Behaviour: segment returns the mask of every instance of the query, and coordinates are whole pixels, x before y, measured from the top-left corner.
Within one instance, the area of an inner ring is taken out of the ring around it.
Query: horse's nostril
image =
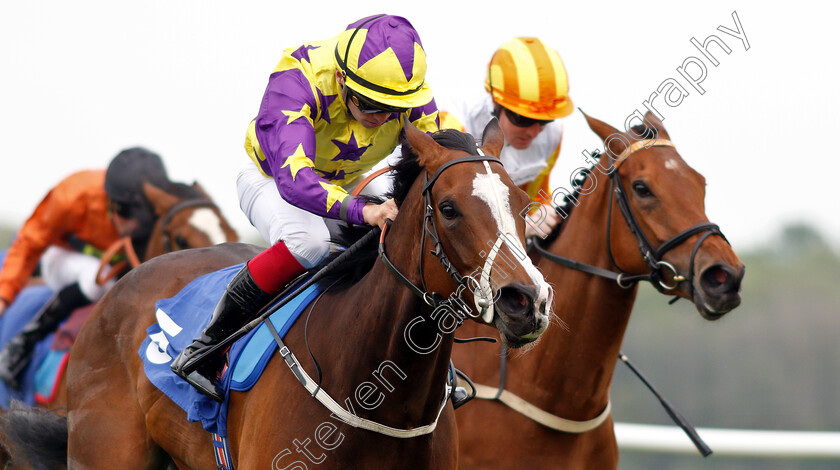
[[[540,304],[539,307],[539,311],[541,314],[545,314],[546,312],[547,300],[543,300]]]
[[[726,272],[721,269],[717,268],[711,268],[706,272],[705,278],[710,287],[717,287],[722,284],[726,282],[728,277]]]
[[[536,297],[536,289],[530,286],[518,285],[512,285],[501,288],[500,295],[495,304],[504,313],[510,315],[526,315],[534,310],[533,304]]]
[[[528,303],[528,299],[526,295],[520,292],[517,296],[517,300],[520,306],[523,307],[527,305]]]
[[[726,265],[718,264],[710,267],[703,271],[700,279],[702,287],[706,290],[712,293],[724,293],[737,290],[738,286],[737,278],[733,269]]]

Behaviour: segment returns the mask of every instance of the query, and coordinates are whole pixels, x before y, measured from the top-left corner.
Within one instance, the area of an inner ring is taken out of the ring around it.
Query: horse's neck
[[[425,425],[435,420],[441,405],[452,345],[452,335],[440,332],[436,321],[431,318],[432,309],[400,282],[379,259],[369,274],[345,292],[324,298],[321,316],[330,318],[319,327],[330,330],[324,337],[340,338],[341,351],[332,355],[333,363],[329,364],[329,381],[336,384],[338,396],[351,396],[359,391],[357,387],[364,382],[372,384],[385,395],[382,403],[372,410],[357,409],[360,415],[397,427],[415,427]],[[419,255],[419,243],[393,243],[387,245],[388,255],[401,272],[419,284],[419,268],[416,262]],[[406,240],[394,233],[388,235],[388,240]],[[418,223],[415,234],[423,233]]]
[[[538,265],[557,290],[555,312],[568,328],[550,328],[544,335],[539,346],[529,353],[543,357],[530,360],[531,364],[556,364],[549,370],[539,370],[535,367],[526,373],[533,374],[533,379],[552,394],[552,406],[562,416],[572,419],[590,419],[606,403],[619,349],[630,317],[637,288],[623,290],[615,282],[561,266],[542,258]],[[554,253],[584,263],[615,271],[608,253],[607,217],[609,201],[609,185],[581,199],[581,203],[563,223],[567,225],[549,249]]]

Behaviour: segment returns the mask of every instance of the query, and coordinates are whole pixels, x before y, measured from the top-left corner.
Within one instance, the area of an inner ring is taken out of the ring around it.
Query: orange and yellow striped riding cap
[[[557,51],[544,45],[537,37],[518,37],[503,44],[494,54],[488,66],[485,88],[490,93],[496,103],[520,115],[537,120],[551,120],[561,118],[572,113],[574,106],[569,96],[569,85],[565,67]]]

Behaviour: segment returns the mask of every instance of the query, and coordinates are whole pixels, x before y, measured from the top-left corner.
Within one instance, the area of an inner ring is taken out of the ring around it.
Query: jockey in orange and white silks
[[[101,285],[96,280],[102,253],[122,237],[130,236],[135,249],[140,250],[147,242],[156,218],[154,211],[142,191],[142,183],[147,182],[164,189],[170,184],[160,156],[141,148],[132,148],[123,151],[112,160],[107,170],[87,170],[72,174],[57,184],[42,200],[20,230],[8,251],[0,275],[0,313],[12,303],[40,263],[41,276],[47,285],[56,293],[22,330],[0,353],[0,378],[14,388],[18,387],[17,378],[28,364],[31,350],[37,342],[51,332],[75,309],[99,300],[113,284],[113,279]]]
[[[135,148],[123,151],[114,159],[108,169],[79,171],[63,179],[47,194],[21,228],[7,253],[0,275],[0,304],[10,305],[41,261],[41,274],[47,284],[56,291],[73,282],[79,282],[83,292],[91,301],[98,300],[106,289],[95,284],[95,276],[101,262],[95,255],[105,250],[122,236],[132,236],[136,243],[145,242],[154,222],[154,214],[143,195],[138,182],[147,181],[160,186],[169,183],[160,157],[144,149]],[[131,166],[127,171],[122,171],[122,166]],[[67,259],[70,266],[58,259]]]
[[[441,114],[441,127],[458,129],[479,137],[485,126],[494,116],[498,118],[504,134],[506,143],[500,157],[513,181],[529,194],[532,201],[547,205],[552,203],[543,195],[550,195],[549,176],[559,156],[563,134],[563,125],[556,120],[571,114],[574,108],[569,95],[569,85],[565,67],[557,51],[544,45],[538,38],[520,37],[506,42],[494,53],[489,64],[485,83],[486,95],[452,101]],[[547,211],[545,233],[549,232],[558,221],[554,209]],[[534,235],[532,224],[526,224],[528,236]]]
[[[355,224],[382,225],[387,217],[393,219],[398,211],[392,199],[379,205],[348,195],[346,188],[396,148],[406,119],[425,132],[438,131],[438,114],[431,89],[425,80],[426,56],[417,32],[405,18],[389,15],[376,15],[353,22],[338,36],[285,50],[269,79],[257,117],[248,127],[245,148],[250,159],[237,175],[237,189],[241,208],[271,247],[250,260],[229,284],[206,330],[172,362],[173,371],[204,393],[220,401],[217,376],[224,363],[224,357],[205,357],[205,351],[249,321],[252,315],[291,280],[323,260],[329,252],[330,229],[325,219],[340,219]]]
[[[108,214],[108,199],[104,189],[105,169],[82,171],[72,174],[57,184],[45,197],[19,231],[7,254],[0,276],[0,301],[7,305],[11,304],[30,278],[45,253],[77,252],[70,247],[71,239],[78,240],[96,250],[103,251],[120,238]],[[99,266],[99,259],[79,253],[86,258],[93,258],[90,263],[93,270],[90,276],[83,276],[79,279],[83,292],[95,300],[104,293],[104,288],[95,284],[95,276]],[[53,255],[47,255],[44,260],[43,275],[47,283],[55,289],[51,282],[55,264],[51,260]],[[53,246],[64,250],[49,250]]]

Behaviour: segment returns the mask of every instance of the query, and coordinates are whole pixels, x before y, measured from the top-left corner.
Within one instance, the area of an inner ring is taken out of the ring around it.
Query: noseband
[[[717,235],[729,243],[717,224],[709,222],[702,222],[684,230],[662,243],[658,248],[654,248],[641,228],[631,209],[626,193],[618,173],[618,169],[621,163],[638,150],[653,147],[675,147],[669,140],[659,139],[645,139],[634,143],[619,156],[609,175],[610,179],[610,198],[607,219],[607,245],[610,262],[619,269],[619,273],[588,265],[553,254],[535,242],[534,246],[542,256],[561,265],[602,277],[615,280],[619,286],[625,289],[630,288],[640,281],[648,281],[660,292],[676,289],[681,282],[688,281],[690,293],[693,297],[693,282],[695,258],[703,242],[712,235]],[[628,227],[636,239],[642,256],[651,271],[649,274],[633,275],[624,271],[616,262],[611,249],[611,216],[614,199]],[[687,276],[680,274],[672,264],[662,259],[666,253],[675,248],[691,237],[698,234],[702,234],[692,249]],[[671,271],[673,285],[668,285],[662,275],[662,268]]]
[[[458,317],[458,325],[468,317],[477,317],[460,297],[464,290],[470,288],[469,281],[477,282],[470,277],[461,275],[445,253],[439,236],[434,217],[434,210],[431,199],[431,189],[443,171],[456,164],[467,162],[494,162],[503,164],[498,158],[483,155],[480,149],[477,149],[479,154],[454,159],[443,164],[430,178],[427,172],[424,176],[424,183],[421,190],[424,197],[424,235],[421,239],[420,274],[421,278],[421,286],[417,286],[403,274],[399,270],[389,259],[386,252],[385,239],[388,228],[391,222],[386,223],[386,227],[381,233],[378,253],[383,262],[401,283],[408,287],[415,294],[423,299],[426,304],[433,308],[443,305]],[[451,298],[445,300],[437,293],[431,292],[427,289],[423,272],[423,262],[425,250],[425,241],[427,237],[432,240],[433,248],[430,252],[436,256],[444,269],[457,285],[455,293]]]
[[[173,236],[170,230],[170,224],[176,214],[186,209],[196,207],[205,207],[215,209],[218,207],[210,200],[205,198],[197,198],[195,199],[187,199],[179,201],[169,208],[161,223],[163,238],[164,251],[168,253],[173,251],[172,248],[173,245],[172,240]]]

